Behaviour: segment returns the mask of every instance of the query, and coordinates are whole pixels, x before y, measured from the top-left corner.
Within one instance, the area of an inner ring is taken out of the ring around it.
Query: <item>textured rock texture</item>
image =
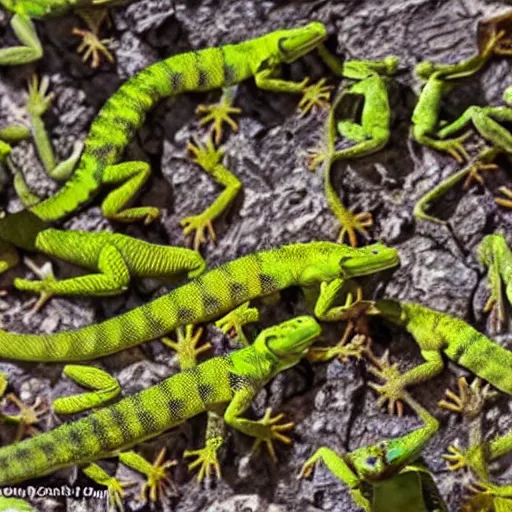
[[[474,54],[477,20],[505,11],[508,3],[477,0],[351,0],[339,1],[229,0],[136,0],[129,6],[112,10],[115,63],[91,71],[74,51],[78,43],[70,30],[81,21],[73,16],[36,23],[46,52],[43,60],[33,65],[0,70],[0,128],[12,121],[25,122],[26,81],[33,72],[48,75],[57,98],[45,120],[59,159],[68,155],[75,140],[83,140],[98,109],[123,80],[155,61],[178,52],[239,41],[279,28],[296,26],[314,19],[326,23],[331,35],[327,45],[347,58],[381,58],[392,53],[400,58],[400,70],[391,88],[393,135],[388,148],[372,157],[335,166],[334,183],[348,207],[373,211],[375,222],[372,236],[400,249],[401,268],[377,280],[379,293],[428,305],[466,319],[482,331],[490,328],[481,312],[487,298],[485,277],[475,258],[475,248],[485,233],[510,231],[512,214],[496,206],[491,198],[499,186],[510,183],[504,170],[486,175],[486,188],[474,188],[464,197],[460,188],[448,194],[435,211],[448,222],[445,226],[414,222],[411,208],[424,193],[457,168],[452,159],[408,142],[409,121],[419,88],[410,71],[422,59],[453,63]],[[361,362],[333,362],[327,365],[303,365],[280,376],[259,395],[250,413],[260,417],[268,406],[283,412],[296,423],[293,447],[279,447],[279,463],[274,467],[264,454],[248,455],[252,441],[236,433],[230,436],[223,463],[223,480],[199,486],[182,461],[174,473],[181,495],[162,503],[163,510],[192,511],[323,511],[350,512],[356,510],[345,487],[323,467],[317,468],[311,481],[295,479],[303,460],[324,443],[341,452],[412,430],[420,423],[409,411],[404,418],[390,417],[375,407],[375,396],[365,385],[372,379]],[[322,177],[307,171],[304,156],[322,130],[323,114],[300,118],[296,111],[297,97],[260,91],[249,81],[238,88],[237,104],[243,109],[239,132],[225,136],[226,164],[242,181],[244,189],[229,212],[215,223],[219,244],[203,247],[208,264],[214,265],[251,252],[281,244],[318,239],[335,240],[339,228],[324,199]],[[216,184],[184,155],[187,140],[202,133],[193,111],[199,103],[215,101],[220,93],[205,95],[191,94],[161,104],[148,115],[146,123],[126,153],[126,159],[145,159],[152,165],[153,177],[139,201],[166,209],[163,221],[150,226],[110,226],[101,217],[97,203],[64,224],[69,228],[89,230],[112,229],[160,243],[184,244],[179,219],[203,210],[220,193]],[[105,299],[52,299],[39,314],[27,315],[29,296],[13,291],[0,299],[2,328],[20,332],[51,332],[80,327],[130,309],[165,291],[153,283],[135,283],[124,297]],[[97,362],[118,377],[126,394],[141,390],[177,370],[168,350],[156,341]],[[440,457],[451,442],[466,443],[466,431],[457,418],[438,411],[443,428],[423,453],[451,510],[458,511],[468,475],[449,472]],[[472,104],[500,103],[503,89],[510,83],[508,60],[498,59],[446,99],[446,116],[451,118]],[[48,400],[70,392],[58,366],[2,363],[0,369],[8,374],[11,388],[30,404],[38,395]],[[140,448],[151,459],[164,444],[170,457],[179,457],[184,449],[201,446],[205,418],[199,418]],[[420,354],[408,334],[382,327],[374,348],[379,355],[390,345],[392,359],[405,369],[420,361]],[[17,145],[13,159],[39,194],[51,194],[58,186],[45,177],[31,141]],[[252,336],[262,327],[307,310],[299,295],[287,293],[277,305],[262,305],[262,321],[247,332]],[[414,390],[414,396],[433,411],[446,386],[453,386],[462,369],[451,366],[433,382]],[[105,510],[105,500],[76,500],[54,497],[34,500],[39,510]],[[491,436],[512,427],[511,401],[503,396],[486,414],[486,432]],[[286,68],[284,74],[297,80],[309,74],[316,80],[328,72],[314,53]],[[88,486],[87,478],[71,470],[42,479],[38,483],[52,487],[72,482]],[[0,45],[16,44],[5,13],[0,12]],[[141,478],[112,460],[104,465],[113,475]],[[134,510],[151,510],[148,504],[137,503],[136,488],[127,490],[127,506]],[[3,207],[12,210],[20,207],[9,185],[3,191]],[[229,348],[226,342],[212,326],[208,332],[218,353]],[[0,285],[7,286],[16,275],[31,275],[21,266],[2,277]],[[334,342],[342,332],[342,326],[326,326],[325,338]],[[57,276],[68,276],[78,271],[60,262],[55,263]],[[495,474],[510,482],[507,460]],[[512,349],[511,337],[505,334],[495,340]],[[3,442],[13,440],[14,430],[2,429]],[[40,425],[48,429],[61,420],[51,417]]]

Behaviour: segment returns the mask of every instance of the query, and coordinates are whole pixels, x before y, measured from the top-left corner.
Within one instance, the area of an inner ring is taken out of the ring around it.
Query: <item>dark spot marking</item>
[[[456,349],[453,355],[453,361],[455,362],[459,362],[460,358],[461,358],[465,351],[465,349],[463,345],[461,344],[459,344]]]
[[[230,372],[228,372],[228,380],[230,388],[234,391],[238,391],[244,388],[245,382],[246,384],[246,379],[237,374]]]
[[[267,274],[259,274],[258,276],[262,293],[265,294],[269,294],[275,291],[276,291],[277,287],[276,283],[273,277]]]
[[[117,148],[112,144],[107,143],[103,143],[98,147],[90,149],[89,148],[89,153],[94,157],[100,160],[107,159],[107,158],[111,153],[116,152]]]
[[[206,314],[219,313],[222,308],[222,304],[220,300],[214,296],[207,294],[202,295],[202,299],[205,311]]]
[[[238,304],[248,299],[249,294],[248,290],[246,286],[239,283],[232,282],[228,284],[228,290],[230,299],[233,304]]]
[[[178,321],[181,323],[192,323],[196,320],[196,316],[194,311],[190,308],[184,307],[179,307],[177,313]]]
[[[215,395],[215,390],[213,386],[209,384],[199,384],[198,387],[198,394],[205,405],[211,401]]]
[[[83,449],[84,440],[83,435],[81,432],[72,428],[68,431],[68,435],[70,443],[74,451],[79,453],[84,450]]]
[[[165,325],[164,321],[156,316],[156,311],[154,312],[151,308],[147,307],[141,309],[146,324],[149,328],[152,333],[158,333],[165,334],[168,330]],[[157,336],[161,334],[157,334]]]
[[[159,425],[157,420],[155,416],[152,412],[148,410],[140,394],[138,394],[133,396],[132,401],[135,409],[135,413],[138,420],[140,424],[146,433],[153,433],[159,431]]]
[[[175,72],[171,71],[170,76],[171,85],[172,89],[172,92],[175,93],[179,92],[183,86],[184,81],[183,78],[183,74],[178,72]]]
[[[198,89],[202,89],[207,87],[209,82],[208,72],[202,69],[198,69]]]
[[[44,455],[47,461],[52,461],[54,460],[56,451],[53,443],[47,442],[42,444],[38,447]]]
[[[91,427],[95,437],[98,441],[102,450],[109,448],[108,441],[108,427],[104,426],[102,422],[97,419],[93,414],[88,419],[89,423]]]
[[[123,442],[127,442],[131,440],[131,437],[129,431],[128,425],[128,421],[126,420],[122,411],[119,407],[114,406],[110,410],[110,414],[112,422],[119,428],[123,441]]]
[[[183,419],[185,411],[185,403],[183,399],[172,398],[168,400],[168,405],[172,420],[173,419]]]

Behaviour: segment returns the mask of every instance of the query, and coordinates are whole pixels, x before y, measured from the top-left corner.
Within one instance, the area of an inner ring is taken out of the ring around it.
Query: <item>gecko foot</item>
[[[449,470],[454,472],[469,466],[469,461],[465,451],[458,448],[454,445],[449,445],[447,449],[447,453],[441,455],[442,458],[447,461],[447,466]]]
[[[205,476],[207,476],[214,472],[219,481],[221,478],[221,470],[217,454],[218,449],[223,445],[223,439],[220,435],[207,440],[205,445],[202,449],[194,450],[185,450],[183,454],[186,457],[198,457],[195,461],[191,462],[188,466],[190,472],[199,466],[199,470],[196,481],[201,482]]]
[[[43,115],[49,108],[55,97],[55,93],[48,93],[50,82],[48,76],[43,76],[40,82],[37,75],[34,73],[28,83],[28,95],[27,110],[33,115],[39,117]]]
[[[475,378],[470,386],[465,377],[460,377],[457,382],[458,388],[458,394],[455,393],[448,389],[445,391],[446,399],[439,401],[438,406],[451,411],[459,413],[469,418],[473,418],[479,415],[482,410],[486,400],[494,398],[498,394],[491,390],[490,384],[486,384],[483,388],[481,386],[482,382],[479,378]]]
[[[432,146],[437,150],[446,152],[452,156],[457,162],[461,163],[465,161],[469,160],[469,156],[463,144],[471,135],[471,132],[467,132],[459,137],[451,139],[445,140],[434,140]]]
[[[107,46],[114,41],[111,39],[99,39],[96,33],[92,31],[80,29],[75,27],[72,32],[73,34],[81,37],[82,41],[76,50],[79,55],[83,53],[82,62],[86,62],[91,57],[91,67],[95,69],[100,65],[102,54],[111,64],[114,63],[114,58]]]
[[[484,182],[483,178],[480,173],[480,172],[484,171],[495,170],[499,167],[495,164],[489,164],[475,163],[470,169],[467,177],[463,185],[463,190],[466,191],[472,186],[473,182],[475,182],[483,186]]]
[[[32,314],[38,312],[54,294],[49,289],[52,283],[56,281],[53,270],[52,264],[48,262],[39,267],[29,258],[25,257],[24,261],[25,265],[35,274],[41,279],[37,280],[33,280],[18,278],[14,278],[14,285],[18,290],[38,292],[40,296],[32,308],[29,313]]]
[[[258,426],[259,433],[255,440],[251,453],[254,453],[262,443],[264,443],[273,462],[277,462],[277,458],[273,444],[273,441],[276,440],[288,445],[292,444],[292,439],[281,432],[287,432],[293,429],[295,423],[291,422],[282,424],[278,424],[284,417],[283,413],[279,414],[272,418],[272,409],[268,408],[265,413],[264,417],[255,422]]]
[[[401,377],[403,377],[396,363],[392,365],[389,361],[389,351],[386,350],[382,357],[373,361],[374,365],[369,367],[369,372],[381,379],[385,381],[384,384],[369,383],[369,387],[375,390],[380,396],[377,401],[377,406],[380,407],[384,405],[386,401],[389,401],[388,406],[388,414],[393,415],[396,409],[397,414],[400,418],[403,413],[403,404],[402,400],[405,392]]]
[[[301,118],[310,112],[314,112],[317,110],[326,109],[329,107],[330,93],[334,86],[325,85],[326,79],[324,78],[316,83],[306,87],[303,90],[303,96],[298,104],[298,108]]]
[[[342,228],[337,239],[338,243],[344,243],[345,237],[347,237],[352,247],[357,247],[357,238],[356,233],[359,232],[367,241],[370,237],[370,236],[366,228],[373,227],[373,220],[371,212],[363,212],[356,214],[349,210],[344,210],[343,215],[338,217],[338,219],[342,225]]]
[[[222,138],[223,132],[223,123],[227,124],[234,132],[238,132],[239,127],[236,121],[232,118],[232,114],[239,114],[243,111],[237,107],[233,107],[229,101],[222,100],[218,103],[210,105],[199,105],[196,110],[196,114],[200,115],[199,125],[204,125],[211,122],[211,132],[213,133],[215,143],[219,144]]]
[[[506,200],[505,198],[496,197],[495,200],[496,204],[508,208],[512,208],[512,190],[507,187],[503,186],[498,189],[500,193],[506,196]]]
[[[16,441],[20,441],[24,436],[25,433],[32,435],[38,434],[39,430],[34,425],[38,423],[44,415],[51,409],[47,403],[43,404],[41,397],[36,397],[34,404],[29,406],[24,403],[14,394],[10,392],[5,398],[16,406],[19,410],[18,414],[12,415],[1,412],[1,416],[6,422],[18,424],[18,428],[16,436]]]
[[[197,348],[197,345],[201,337],[203,332],[202,328],[197,329],[196,334],[193,333],[194,325],[192,324],[188,324],[185,329],[185,334],[182,327],[176,329],[178,341],[174,341],[167,337],[163,337],[161,341],[167,346],[177,352],[179,362],[182,369],[191,368],[195,366],[197,356],[211,349],[212,345],[208,342]]]
[[[313,171],[324,161],[325,161],[328,156],[328,151],[324,148],[311,148],[307,150],[306,160],[306,164],[309,171]]]
[[[255,308],[250,306],[249,302],[247,302],[242,304],[215,322],[216,327],[220,329],[225,334],[229,333],[236,336],[241,346],[248,346],[248,342],[243,332],[243,326],[249,323],[256,322],[259,318],[259,311]]]
[[[147,479],[140,492],[140,501],[146,501],[146,491],[151,502],[154,503],[167,492],[170,491],[174,495],[178,495],[177,489],[172,479],[167,474],[167,470],[171,467],[175,466],[179,463],[175,460],[169,460],[164,462],[166,451],[165,447],[160,450],[158,455],[146,473]]]

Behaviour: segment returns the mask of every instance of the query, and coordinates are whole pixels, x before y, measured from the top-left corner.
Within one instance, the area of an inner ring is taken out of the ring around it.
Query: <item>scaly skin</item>
[[[391,115],[386,81],[385,77],[395,74],[399,60],[395,57],[388,57],[380,61],[349,61],[343,64],[343,77],[358,81],[353,85],[338,95],[331,108],[326,122],[324,144],[326,148],[325,153],[310,152],[311,159],[309,167],[313,168],[322,161],[326,159],[324,183],[326,199],[331,209],[343,226],[337,241],[343,242],[346,235],[353,247],[357,245],[356,231],[359,231],[365,238],[369,237],[366,228],[372,226],[372,218],[370,213],[355,214],[344,207],[332,185],[330,175],[331,167],[337,160],[363,157],[377,152],[387,144],[390,134],[390,123]],[[337,125],[338,132],[346,139],[356,142],[353,146],[339,151],[335,150],[336,137],[334,128],[336,111],[345,96],[363,97],[363,105],[360,123],[349,120],[340,121]]]
[[[448,400],[441,401],[439,405],[447,409],[461,414],[469,425],[469,446],[463,451],[453,446],[448,447],[449,454],[442,455],[444,459],[448,461],[448,467],[452,472],[465,467],[470,468],[478,480],[468,488],[475,494],[467,498],[464,510],[493,510],[497,512],[506,512],[512,509],[512,485],[495,485],[490,480],[488,463],[512,451],[512,437],[511,433],[500,436],[489,442],[484,441],[483,424],[483,411],[485,403],[495,397],[497,393],[490,390],[488,383],[483,389],[477,377],[470,386],[463,376],[458,380],[459,396],[448,389],[446,393]],[[483,503],[487,503],[487,508],[483,507]]]
[[[505,322],[505,306],[502,294],[502,286],[505,285],[505,292],[509,303],[512,304],[512,253],[508,247],[505,237],[501,234],[493,234],[484,237],[477,250],[477,254],[479,262],[488,268],[488,281],[491,294],[483,311],[487,312],[494,308],[496,309],[496,313],[497,327],[502,327]]]
[[[144,120],[147,111],[163,98],[191,91],[205,91],[236,84],[253,76],[257,86],[263,89],[279,92],[302,93],[306,87],[307,79],[299,83],[273,78],[276,68],[282,63],[292,62],[322,44],[326,36],[326,27],[320,23],[315,22],[296,29],[276,31],[242,43],[180,54],[148,67],[124,83],[102,108],[91,126],[80,161],[74,174],[58,192],[51,197],[33,206],[29,210],[8,216],[0,221],[0,248],[4,254],[4,270],[17,259],[12,254],[16,247],[34,251],[36,234],[50,223],[66,217],[92,199],[104,185],[117,185],[115,189],[108,194],[102,204],[102,212],[107,218],[123,222],[142,220],[150,222],[159,216],[159,209],[152,207],[123,208],[133,198],[150,175],[150,166],[145,162],[130,162],[118,163],[127,145]],[[23,234],[19,232],[20,224],[24,226]]]
[[[429,380],[442,371],[444,366],[442,353],[456,363],[461,365],[507,394],[512,394],[512,375],[509,370],[512,366],[512,352],[498,345],[464,321],[447,314],[413,303],[401,302],[389,299],[382,299],[375,302],[376,312],[391,322],[403,327],[414,337],[426,362],[402,374],[397,371],[390,373],[386,383],[382,385],[373,387],[382,395],[382,400],[390,400],[390,403],[399,399],[406,387]]]
[[[430,512],[444,512],[448,511],[429,473],[424,467],[411,465],[419,456],[424,446],[438,429],[440,423],[406,393],[403,398],[418,414],[424,422],[424,426],[410,433],[400,437],[381,441],[374,445],[360,448],[352,452],[340,456],[327,447],[322,447],[309,459],[305,462],[300,475],[307,476],[317,461],[322,460],[333,474],[349,486],[352,497],[357,504],[368,512],[395,512],[399,511]],[[365,483],[371,485],[371,501],[364,496],[361,489]]]
[[[74,11],[82,17],[90,27],[92,31],[80,31],[74,32],[83,37],[84,41],[78,52],[90,47],[89,54],[84,59],[92,54],[93,58],[92,67],[97,67],[99,63],[99,53],[103,54],[109,61],[114,60],[103,43],[106,41],[100,41],[97,36],[99,25],[95,23],[88,10],[97,6],[99,11],[105,8],[128,3],[133,0],[0,0],[1,6],[15,15],[11,20],[11,26],[15,34],[22,44],[22,46],[0,49],[0,66],[13,65],[23,65],[40,59],[43,55],[43,50],[34,25],[31,20],[59,16]]]
[[[239,431],[256,439],[256,444],[263,442],[271,447],[274,440],[290,441],[282,432],[291,428],[291,424],[281,425],[277,423],[283,415],[256,421],[246,419],[241,416],[261,388],[275,375],[297,364],[321,332],[320,325],[311,317],[298,317],[281,324],[264,330],[250,346],[222,357],[214,357],[189,370],[184,371],[170,377],[158,384],[126,398],[112,406],[101,409],[83,418],[27,440],[0,449],[0,485],[6,485],[48,474],[58,469],[74,465],[82,465],[101,458],[113,455],[135,444],[154,437],[192,417],[204,411],[224,408],[224,419],[227,424]]]
[[[353,248],[330,242],[311,242],[304,244],[294,244],[245,256],[207,272],[190,282],[151,302],[112,319],[77,330],[48,335],[31,335],[0,332],[0,357],[40,362],[89,360],[119,351],[162,336],[178,327],[212,320],[253,298],[272,294],[295,284],[309,289],[320,283],[320,293],[314,311],[316,318],[327,321],[337,321],[343,317],[344,310],[343,306],[332,307],[346,279],[369,274],[395,266],[399,261],[397,251],[382,244],[375,244],[360,248]]]
[[[462,143],[469,134],[465,134],[458,138],[447,140],[436,140],[434,137],[439,127],[439,117],[443,96],[455,86],[458,80],[469,77],[478,72],[493,54],[493,49],[503,34],[498,34],[490,39],[485,49],[475,56],[456,64],[437,64],[426,61],[419,63],[416,67],[417,76],[427,81],[420,94],[415,108],[412,115],[412,123],[411,136],[419,143],[440,151],[446,151],[459,162],[469,158]]]

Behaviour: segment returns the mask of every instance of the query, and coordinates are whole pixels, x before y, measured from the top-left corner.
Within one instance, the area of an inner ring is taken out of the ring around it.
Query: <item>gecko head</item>
[[[377,481],[383,477],[388,467],[386,460],[386,455],[389,441],[382,441],[375,445],[362,447],[346,455],[347,462],[361,479],[370,482]]]
[[[253,344],[254,349],[259,352],[267,354],[276,361],[276,372],[279,372],[296,364],[307,352],[312,343],[321,334],[321,328],[317,321],[311,316],[300,316],[292,319],[266,329],[260,333]]]
[[[388,247],[380,242],[363,247],[355,248],[344,246],[344,250],[339,262],[340,268],[343,276],[350,277],[356,277],[370,274],[396,266],[399,262],[399,255],[396,249]]]
[[[293,61],[308,53],[318,46],[321,42],[325,40],[327,36],[327,31],[325,25],[319,22],[312,22],[304,26],[293,29],[276,31],[268,36],[272,36],[274,42],[276,46],[275,50],[279,57],[279,61],[288,63]]]

